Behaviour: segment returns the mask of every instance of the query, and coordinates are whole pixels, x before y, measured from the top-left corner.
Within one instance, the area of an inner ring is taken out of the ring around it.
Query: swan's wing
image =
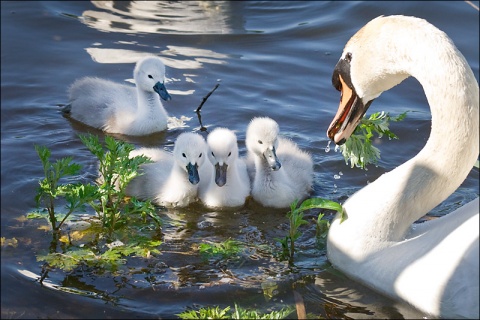
[[[163,158],[157,162],[141,165],[139,171],[140,175],[134,178],[129,184],[126,189],[126,194],[130,196],[134,196],[140,199],[154,199],[161,191],[164,185],[171,173],[174,163],[172,155],[165,152],[159,152],[157,158],[161,155]]]
[[[277,155],[285,171],[291,180],[292,185],[294,185],[296,189],[303,190],[311,192],[314,171],[313,170],[313,161],[310,154],[300,149],[295,143],[288,139],[283,138],[279,138],[279,143]]]
[[[126,111],[133,112],[136,108],[137,103],[136,98],[136,92],[134,87],[129,86],[98,78],[86,77],[74,82],[69,90],[70,99],[69,103],[70,107],[69,113],[71,117],[79,121],[94,127],[102,129],[109,124],[109,122],[113,121],[117,111],[121,110]]]
[[[152,161],[156,162],[165,161],[170,161],[172,157],[172,154],[167,152],[167,151],[161,149],[155,148],[142,147],[131,151],[129,155],[130,159],[131,158],[135,156],[142,155],[149,157]]]

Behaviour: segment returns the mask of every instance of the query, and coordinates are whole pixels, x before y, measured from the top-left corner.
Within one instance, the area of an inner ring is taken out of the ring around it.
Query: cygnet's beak
[[[198,165],[196,164],[189,163],[186,167],[187,169],[189,181],[194,185],[198,184],[200,180],[198,170]]]
[[[275,147],[271,146],[273,147],[267,149],[263,154],[268,164],[273,171],[276,171],[280,169],[281,168],[281,164],[279,160],[276,155]]]
[[[227,168],[228,166],[225,162],[223,165],[219,165],[219,163],[216,163],[215,166],[215,183],[220,187],[224,186],[226,184],[227,176]]]
[[[168,101],[172,99],[170,95],[167,91],[165,86],[164,83],[157,82],[154,86],[153,88],[155,92],[157,92],[162,99],[166,101]]]

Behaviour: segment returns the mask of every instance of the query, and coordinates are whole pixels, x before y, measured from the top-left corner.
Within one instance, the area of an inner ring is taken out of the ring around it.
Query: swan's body
[[[264,206],[280,208],[288,208],[294,200],[302,200],[310,194],[312,188],[313,172],[313,162],[309,154],[299,149],[295,143],[288,139],[278,137],[279,131],[279,126],[274,120],[266,117],[257,117],[252,120],[247,128],[246,139],[246,144],[248,152],[247,157],[247,167],[252,184],[252,189],[251,193],[253,198]]]
[[[165,76],[165,67],[162,61],[156,57],[147,57],[138,62],[134,70],[134,79],[137,87],[114,83],[108,80],[91,77],[82,78],[73,83],[69,90],[70,98],[69,104],[64,110],[72,118],[85,124],[102,130],[109,133],[117,133],[134,136],[145,135],[166,130],[168,117],[159,97],[168,101],[170,97],[164,86]]]
[[[214,168],[212,175],[206,187],[199,190],[199,197],[205,206],[212,208],[229,207],[238,207],[244,205],[246,199],[250,193],[250,182],[245,163],[243,159],[239,158],[237,138],[234,132],[225,128],[217,128],[210,133],[207,138],[207,144],[209,149],[207,155]]]
[[[459,187],[469,173],[479,154],[479,87],[470,67],[447,35],[424,20],[412,17],[392,16],[376,18],[363,27],[347,44],[334,72],[332,83],[342,94],[339,110],[328,130],[328,136],[337,143],[343,143],[351,134],[373,99],[410,76],[414,77],[422,84],[432,112],[432,125],[431,134],[424,148],[414,157],[392,171],[383,175],[350,197],[343,206],[347,217],[341,224],[338,216],[332,223],[328,234],[327,247],[328,258],[334,266],[353,278],[391,297],[402,300],[431,315],[448,318],[479,318],[479,203],[478,198],[446,216],[420,224],[411,225],[444,200]]]
[[[187,132],[179,135],[175,143],[173,154],[160,149],[146,148],[141,148],[130,152],[130,156],[145,155],[155,162],[142,165],[139,172],[143,174],[138,176],[131,181],[127,187],[126,194],[141,199],[149,199],[156,204],[169,207],[184,207],[195,201],[197,197],[199,185],[210,179],[213,170],[207,160],[205,161],[207,146],[205,141],[201,135],[194,133]]]

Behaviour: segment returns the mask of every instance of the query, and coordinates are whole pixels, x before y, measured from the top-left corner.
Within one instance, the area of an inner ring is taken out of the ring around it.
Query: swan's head
[[[405,38],[412,36],[412,26],[419,23],[427,23],[422,20],[414,17],[396,16],[385,17],[381,16],[371,21],[356,33],[348,42],[345,47],[342,55],[335,67],[332,78],[332,85],[341,92],[339,108],[327,131],[327,136],[337,144],[343,144],[351,135],[374,99],[378,97],[381,93],[390,89],[408,77],[407,66],[410,61],[409,50],[415,50],[409,46],[402,45]]]
[[[252,119],[247,129],[246,136],[246,146],[249,151],[264,159],[270,168],[275,171],[280,169],[281,164],[276,155],[276,150],[278,146],[279,125],[273,119],[266,117],[257,117]]]
[[[238,158],[238,151],[237,138],[234,132],[225,128],[216,128],[207,136],[208,152],[208,158],[215,168],[215,183],[221,187],[225,185],[227,178],[227,171],[229,166],[231,167]]]
[[[171,100],[171,97],[167,91],[164,84],[165,80],[165,66],[161,59],[157,57],[147,57],[137,62],[136,66],[134,70],[134,76],[135,82],[137,87],[147,92],[154,92],[158,93],[161,98],[166,101]]]
[[[175,161],[186,173],[190,182],[194,185],[198,184],[200,180],[198,169],[200,167],[204,164],[207,147],[205,140],[201,135],[189,132],[186,132],[179,135],[175,143],[173,154]]]

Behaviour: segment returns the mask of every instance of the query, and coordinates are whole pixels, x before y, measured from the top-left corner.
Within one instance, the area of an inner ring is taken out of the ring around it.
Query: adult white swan
[[[102,130],[109,133],[117,133],[135,136],[146,135],[167,129],[168,116],[161,102],[160,97],[164,100],[170,100],[171,98],[164,85],[165,77],[165,66],[160,58],[152,56],[144,58],[137,62],[134,71],[134,77],[136,88],[107,80],[93,77],[86,77],[75,81],[69,89],[70,101],[64,110],[72,118],[85,124]]]
[[[431,108],[432,118],[431,134],[424,148],[414,157],[392,171],[383,175],[350,197],[345,203],[346,219],[342,224],[337,216],[330,226],[327,243],[328,258],[333,265],[351,277],[393,298],[403,300],[431,315],[448,318],[479,318],[479,203],[478,198],[444,217],[420,224],[412,225],[456,190],[469,173],[479,154],[479,86],[465,59],[445,33],[422,19],[402,16],[391,16],[375,18],[354,35],[346,45],[332,76],[333,85],[341,92],[339,109],[326,134],[337,144],[343,143],[351,134],[373,99],[413,75],[422,85]]]

